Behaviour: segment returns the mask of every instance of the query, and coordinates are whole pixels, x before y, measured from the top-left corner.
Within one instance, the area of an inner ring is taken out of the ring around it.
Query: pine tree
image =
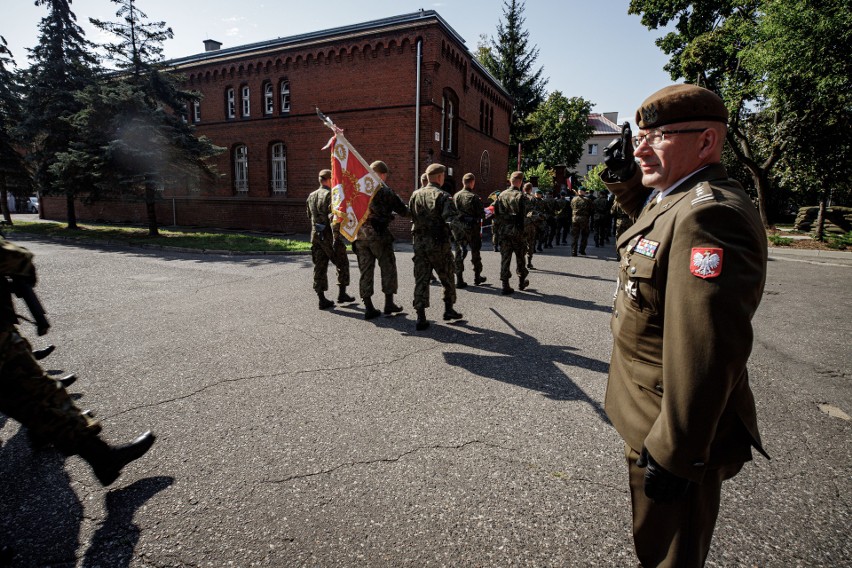
[[[529,45],[529,31],[522,29],[526,20],[523,16],[525,2],[517,0],[504,0],[503,11],[503,19],[498,23],[496,40],[492,38],[479,46],[476,55],[482,65],[498,80],[514,99],[514,104],[510,127],[510,143],[513,150],[519,144],[528,142],[531,129],[527,119],[544,100],[547,79],[542,78],[543,68],[533,69],[539,52],[537,47]],[[533,148],[525,148],[526,162],[530,166]]]
[[[2,210],[3,216],[7,223],[12,224],[12,220],[8,206],[8,193],[12,184],[19,187],[24,186],[29,194],[30,179],[22,156],[19,152],[20,141],[17,136],[16,125],[21,116],[20,92],[17,78],[10,68],[15,66],[11,53],[8,49],[5,38],[0,35],[0,206]],[[22,197],[22,192],[18,191],[18,196]]]
[[[120,7],[116,13],[120,21],[108,22],[92,19],[94,26],[118,37],[118,42],[104,46],[109,58],[119,70],[106,81],[80,96],[86,107],[74,117],[72,123],[78,135],[78,142],[62,156],[54,171],[66,179],[75,179],[91,188],[91,196],[95,199],[106,193],[118,191],[144,192],[150,236],[155,236],[159,233],[155,207],[159,188],[170,182],[181,182],[200,173],[211,175],[215,173],[206,160],[222,151],[205,137],[196,137],[191,128],[180,115],[200,95],[179,89],[180,78],[166,69],[162,62],[162,42],[172,37],[172,30],[163,22],[148,22],[146,14],[139,10],[134,0],[111,0]]]
[[[56,160],[58,154],[69,150],[74,134],[68,119],[81,110],[81,104],[74,96],[95,82],[98,62],[92,51],[92,44],[85,39],[83,30],[76,24],[76,17],[70,8],[71,0],[35,0],[36,6],[47,6],[48,15],[43,18],[39,26],[40,33],[38,45],[30,51],[33,63],[24,76],[26,95],[21,131],[29,147],[28,158],[34,163],[35,179],[42,193],[64,193],[66,197],[68,228],[77,229],[74,199],[81,189],[51,174],[51,167]]]

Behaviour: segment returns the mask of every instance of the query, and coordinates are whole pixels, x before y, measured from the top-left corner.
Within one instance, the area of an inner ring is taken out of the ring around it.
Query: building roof
[[[603,115],[598,113],[590,113],[589,115],[588,122],[594,129],[593,135],[621,135],[621,128],[616,124]]]
[[[436,21],[446,32],[451,37],[466,49],[465,41],[435,10],[421,10],[417,12],[350,25],[264,41],[223,49],[217,49],[163,62],[168,66],[180,67],[236,57],[275,50],[303,47],[333,41],[350,39],[382,31],[389,31],[420,25],[429,20]],[[471,55],[472,64],[499,89],[505,97],[512,98],[500,82],[483,67],[475,57]]]

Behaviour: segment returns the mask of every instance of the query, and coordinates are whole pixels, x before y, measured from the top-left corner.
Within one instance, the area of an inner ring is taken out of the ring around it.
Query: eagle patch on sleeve
[[[693,275],[703,279],[714,278],[721,274],[723,259],[723,249],[719,248],[692,248],[690,271]]]

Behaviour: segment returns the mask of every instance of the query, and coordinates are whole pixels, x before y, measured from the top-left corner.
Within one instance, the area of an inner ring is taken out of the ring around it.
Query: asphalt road
[[[33,452],[16,422],[0,417],[0,540],[19,551],[14,566],[158,567],[251,566],[635,566],[622,444],[602,409],[611,343],[608,324],[616,266],[610,250],[590,248],[589,258],[567,258],[565,246],[535,257],[530,289],[507,299],[499,294],[497,253],[484,252],[486,285],[459,291],[460,324],[444,324],[439,287],[432,285],[431,329],[416,334],[411,299],[413,283],[410,247],[400,246],[398,262],[405,314],[365,322],[359,303],[320,313],[312,290],[310,256],[231,257],[79,246],[22,239],[36,254],[40,294],[54,326],[47,338],[37,338],[28,323],[21,327],[37,348],[50,341],[59,345],[44,367],[55,373],[77,371],[78,405],[96,411],[108,440],[119,443],[150,427],[160,438],[148,455],[131,465],[109,492],[100,487],[84,462],[49,451]],[[756,339],[750,369],[768,461],[759,456],[724,487],[723,504],[708,566],[852,566],[852,542],[849,538],[852,460],[850,367],[852,297],[847,290],[852,264],[841,258],[779,257],[770,262],[766,293],[755,322]]]

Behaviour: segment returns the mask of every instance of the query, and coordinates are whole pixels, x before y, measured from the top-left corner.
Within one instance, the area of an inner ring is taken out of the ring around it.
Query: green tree
[[[162,22],[148,22],[146,14],[139,10],[134,0],[111,0],[120,7],[116,14],[120,21],[108,22],[92,19],[95,26],[117,37],[118,42],[104,46],[110,60],[117,65],[119,72],[100,85],[89,89],[79,98],[86,106],[71,121],[79,137],[77,144],[63,156],[53,171],[58,175],[89,187],[92,198],[111,191],[135,191],[140,188],[144,194],[150,235],[155,237],[159,233],[155,206],[159,189],[167,183],[180,183],[200,174],[216,175],[207,160],[223,151],[204,137],[197,137],[181,115],[187,111],[187,105],[200,99],[198,93],[182,90],[179,86],[180,78],[162,66],[162,42],[172,37],[172,31]]]
[[[544,99],[547,80],[542,77],[543,67],[535,68],[535,63],[539,52],[537,47],[530,45],[529,32],[524,29],[525,19],[523,15],[525,2],[517,0],[503,0],[503,18],[497,25],[497,38],[481,39],[476,55],[481,64],[498,80],[513,98],[513,113],[510,120],[510,143],[513,150],[520,142],[524,148],[524,164],[532,165],[534,152],[525,146],[530,136],[531,128],[526,121]],[[510,164],[514,162],[510,157]]]
[[[12,220],[8,206],[8,194],[13,186],[27,188],[26,195],[28,192],[30,179],[22,156],[19,151],[21,144],[16,131],[16,126],[21,114],[20,87],[16,77],[10,68],[15,66],[11,53],[8,49],[5,38],[0,35],[0,206],[2,210],[3,216],[7,223],[12,224]],[[18,191],[18,197],[22,197],[22,192]]]
[[[39,44],[30,51],[32,66],[23,74],[26,95],[20,128],[28,147],[28,158],[33,162],[35,181],[43,194],[64,193],[66,198],[68,228],[77,229],[74,200],[80,188],[67,183],[51,174],[51,168],[60,153],[68,151],[75,136],[68,119],[82,109],[76,95],[95,81],[98,61],[92,53],[92,44],[85,39],[83,30],[76,24],[76,17],[70,8],[71,0],[35,0],[36,6],[47,6],[48,13],[39,24]]]
[[[606,167],[604,163],[600,163],[587,173],[583,182],[583,187],[588,190],[593,191],[603,191],[608,189],[600,176],[602,172]]]
[[[582,156],[585,143],[593,133],[593,129],[588,120],[593,103],[578,97],[567,98],[559,91],[553,91],[548,97],[529,117],[531,131],[530,138],[534,141],[535,149],[534,159],[551,167],[564,163],[569,169],[574,169]]]
[[[538,183],[537,187],[545,191],[553,190],[555,175],[554,169],[548,168],[544,163],[540,163],[524,171],[524,178],[528,180],[537,177]]]

